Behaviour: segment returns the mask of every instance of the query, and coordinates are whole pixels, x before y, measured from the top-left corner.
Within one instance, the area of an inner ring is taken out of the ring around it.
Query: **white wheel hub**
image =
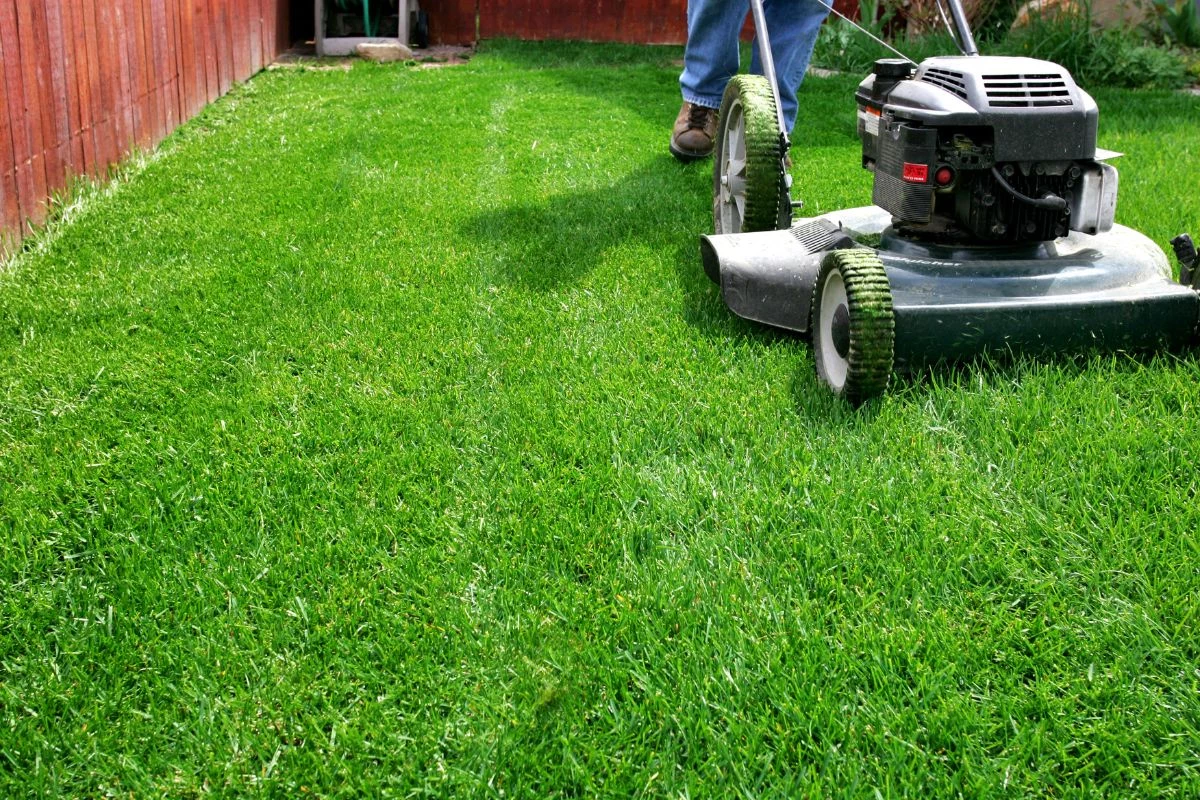
[[[721,219],[723,233],[736,233],[742,230],[745,216],[746,196],[746,170],[747,162],[745,128],[745,119],[741,103],[733,103],[728,111],[728,119],[724,129],[724,138],[721,164],[718,165],[721,185],[719,201],[719,212]]]
[[[839,308],[842,315],[848,314],[848,298],[842,274],[835,268],[829,274],[821,293],[818,326],[815,335],[820,338],[820,346],[817,350],[817,355],[822,361],[824,372],[832,389],[839,393],[845,385],[849,369],[849,359],[840,353],[835,332],[835,318],[839,316]]]

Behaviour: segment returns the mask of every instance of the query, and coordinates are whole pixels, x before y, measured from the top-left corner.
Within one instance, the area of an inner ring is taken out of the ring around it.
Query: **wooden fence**
[[[289,13],[306,13],[302,0],[0,0],[0,256],[47,217],[47,199],[64,190],[73,177],[101,177],[134,148],[149,149],[237,82],[250,77],[288,47]],[[479,38],[565,39],[674,44],[686,41],[686,0],[421,0],[429,16],[431,35],[435,43],[472,44]],[[857,0],[836,0],[839,11],[857,8]]]
[[[686,0],[478,0],[479,34],[481,38],[509,37],[524,39],[565,39],[660,44],[679,44],[686,40]]]
[[[134,148],[150,148],[237,82],[254,74],[286,47],[287,0],[0,0],[0,252],[46,218],[46,199],[65,188],[75,176],[102,176]]]
[[[686,16],[687,0],[477,0],[479,38],[558,39],[656,44],[683,44],[686,40]],[[843,14],[856,15],[859,0],[834,0],[833,6]],[[743,38],[751,37],[753,29],[747,24],[743,31]],[[446,0],[430,0],[430,4],[446,4]],[[457,0],[457,8],[465,12],[462,1]]]
[[[431,40],[436,44],[467,45],[475,44],[477,38],[478,0],[420,0],[421,8],[428,13]]]

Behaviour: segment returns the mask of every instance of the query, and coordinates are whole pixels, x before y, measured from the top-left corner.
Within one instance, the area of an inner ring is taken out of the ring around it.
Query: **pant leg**
[[[687,0],[688,37],[684,58],[684,69],[680,77],[681,93],[685,101],[710,108],[719,108],[726,83],[738,72],[739,62],[738,37],[749,7],[748,0]]]
[[[790,136],[797,116],[797,95],[810,60],[821,25],[829,12],[828,8],[816,0],[764,0],[764,10],[783,110],[784,121]],[[751,72],[762,74],[761,62],[756,41],[751,66]]]

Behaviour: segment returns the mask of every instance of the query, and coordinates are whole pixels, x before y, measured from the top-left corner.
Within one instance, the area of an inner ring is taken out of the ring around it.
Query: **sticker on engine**
[[[861,123],[868,134],[872,136],[879,136],[880,118],[879,114],[860,108],[858,111],[858,118]]]

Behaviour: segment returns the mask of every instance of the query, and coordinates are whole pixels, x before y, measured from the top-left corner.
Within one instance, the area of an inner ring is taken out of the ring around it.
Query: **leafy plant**
[[[1200,48],[1200,9],[1195,0],[1155,0],[1154,9],[1156,28],[1154,32],[1170,45],[1172,43],[1192,48]]]
[[[994,42],[988,37],[979,37],[976,42],[991,52],[1035,57],[1063,65],[1082,85],[1133,88],[1177,88],[1189,83],[1188,65],[1181,53],[1172,47],[1153,47],[1136,31],[1121,29],[1096,29],[1086,6],[1080,11],[1033,17],[1030,23]],[[862,26],[881,38],[889,31],[899,31],[889,39],[895,48],[918,63],[927,57],[959,52],[949,33],[922,25],[922,29],[938,32],[912,36],[912,26],[904,27],[896,1],[881,3],[877,0],[862,5]],[[867,72],[875,60],[893,54],[843,20],[835,19],[823,27],[813,54],[813,64],[852,73]],[[985,7],[982,3],[975,6],[993,29],[1011,23],[1011,16],[1003,16],[1005,6],[1000,2]],[[1168,18],[1178,31],[1176,38],[1164,37],[1168,43],[1184,43],[1190,25],[1200,26],[1193,18],[1189,23],[1184,12],[1173,7]],[[1189,14],[1195,11],[1189,0],[1182,0],[1188,3]]]
[[[903,20],[906,34],[911,37],[918,37],[934,31],[945,30],[948,22],[952,22],[948,5],[940,0],[887,0],[888,8],[896,18]],[[998,4],[998,0],[963,0],[962,5],[967,18],[973,27],[991,11],[992,7]]]
[[[816,65],[852,73],[868,72],[875,60],[896,55],[848,22],[839,18],[830,20],[822,29],[811,61]],[[914,37],[906,32],[901,17],[897,16],[896,4],[871,0],[860,3],[860,25],[872,34],[887,41],[900,52],[917,63],[927,57],[959,52],[955,42],[945,30]],[[897,35],[889,36],[888,31],[898,31]]]
[[[1085,11],[1079,13],[1037,17],[1009,37],[999,46],[1002,52],[1033,57],[1055,62],[1066,68],[1078,82],[1085,85],[1133,88],[1177,88],[1187,83],[1185,62],[1177,51],[1150,45],[1135,31],[1114,28],[1099,30],[1093,26],[1089,12]]]

